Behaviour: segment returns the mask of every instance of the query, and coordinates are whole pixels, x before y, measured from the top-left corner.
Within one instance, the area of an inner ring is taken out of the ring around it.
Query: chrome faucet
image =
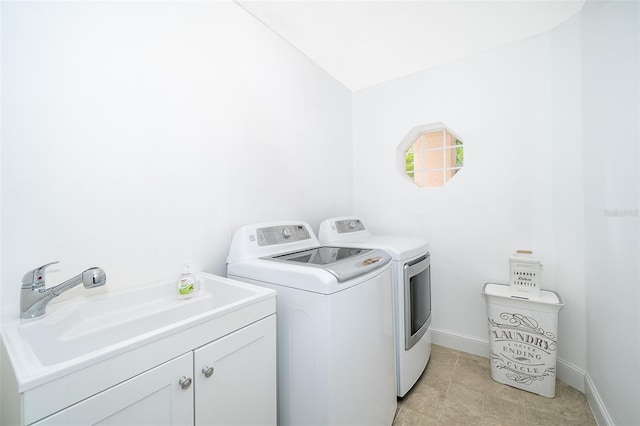
[[[22,281],[20,302],[21,308],[20,318],[32,318],[43,315],[49,302],[54,298],[66,291],[82,283],[84,287],[88,289],[104,285],[106,281],[106,274],[101,268],[95,267],[87,269],[80,274],[56,286],[47,289],[45,286],[45,269],[49,266],[58,263],[57,261],[36,268],[26,273],[23,277]]]

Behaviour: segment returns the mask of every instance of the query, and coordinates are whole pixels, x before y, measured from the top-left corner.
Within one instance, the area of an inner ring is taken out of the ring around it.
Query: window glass
[[[421,187],[441,187],[451,180],[464,165],[464,149],[462,140],[439,122],[438,124],[414,128],[399,147],[398,151],[402,174]]]

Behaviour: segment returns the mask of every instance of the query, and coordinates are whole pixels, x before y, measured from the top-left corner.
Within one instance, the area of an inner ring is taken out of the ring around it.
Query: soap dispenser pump
[[[178,295],[178,299],[187,299],[193,296],[195,292],[196,288],[196,281],[195,276],[191,273],[190,269],[190,265],[188,262],[184,262],[182,268],[182,273],[179,277],[177,285]]]

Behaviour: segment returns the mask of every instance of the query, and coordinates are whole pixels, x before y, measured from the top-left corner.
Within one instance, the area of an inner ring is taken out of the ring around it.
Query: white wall
[[[588,373],[592,383],[610,416],[607,420],[617,425],[640,424],[640,407],[637,402],[640,391],[640,278],[638,266],[640,262],[639,234],[640,184],[640,133],[638,126],[640,115],[639,98],[640,72],[640,4],[636,2],[593,2],[586,5],[582,14],[583,124],[583,143],[585,215],[587,321],[588,339]]]
[[[417,233],[430,240],[433,287],[433,328],[485,341],[487,337],[486,304],[480,294],[484,282],[506,282],[508,275],[508,256],[518,249],[532,249],[544,263],[543,286],[564,293],[563,283],[553,280],[552,156],[550,36],[548,34],[354,93],[355,211],[370,224],[373,232]],[[464,141],[465,166],[444,188],[419,188],[402,178],[395,168],[395,149],[413,126],[441,121],[460,135]]]
[[[486,342],[486,318],[484,301],[479,296],[480,285],[487,280],[505,281],[507,254],[518,248],[531,248],[544,259],[543,287],[559,291],[566,303],[559,317],[559,360],[567,373],[587,376],[587,389],[599,420],[618,425],[637,424],[640,419],[637,397],[640,393],[640,274],[639,225],[640,178],[639,81],[640,71],[639,4],[635,2],[588,2],[584,12],[549,33],[482,54],[354,93],[355,211],[379,232],[418,233],[432,241],[434,329],[459,341]],[[420,189],[403,180],[395,169],[395,148],[413,126],[442,121],[464,138],[465,166],[445,188]],[[623,217],[606,214],[618,210]]]
[[[553,129],[552,175],[553,179],[552,193],[553,207],[553,279],[562,289],[561,295],[564,299],[565,306],[561,312],[559,326],[559,342],[563,350],[561,354],[571,360],[572,364],[584,370],[587,366],[587,343],[585,277],[584,197],[583,186],[584,172],[582,166],[582,81],[581,16],[577,15],[554,30],[551,34],[552,82],[551,88],[552,92],[551,118]]]
[[[33,267],[58,259],[62,263],[47,275],[53,285],[91,266],[103,266],[109,278],[102,291],[174,277],[180,272],[182,259],[190,259],[195,269],[223,274],[232,228],[245,223],[290,218],[308,220],[314,227],[324,218],[352,210],[351,93],[304,56],[232,2],[6,2],[2,4],[2,252],[1,283],[5,314],[17,315],[18,289],[22,275]],[[80,287],[69,292],[76,298],[90,293]]]

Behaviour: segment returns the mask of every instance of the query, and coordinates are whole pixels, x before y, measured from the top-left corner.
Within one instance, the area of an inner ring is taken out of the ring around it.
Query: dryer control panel
[[[318,236],[319,241],[323,244],[329,244],[337,242],[363,242],[368,240],[371,236],[367,227],[361,219],[353,216],[343,216],[324,220],[320,225]]]
[[[339,234],[346,233],[362,231],[366,229],[364,224],[361,220],[357,219],[346,219],[344,220],[340,220],[335,222],[336,230]]]

